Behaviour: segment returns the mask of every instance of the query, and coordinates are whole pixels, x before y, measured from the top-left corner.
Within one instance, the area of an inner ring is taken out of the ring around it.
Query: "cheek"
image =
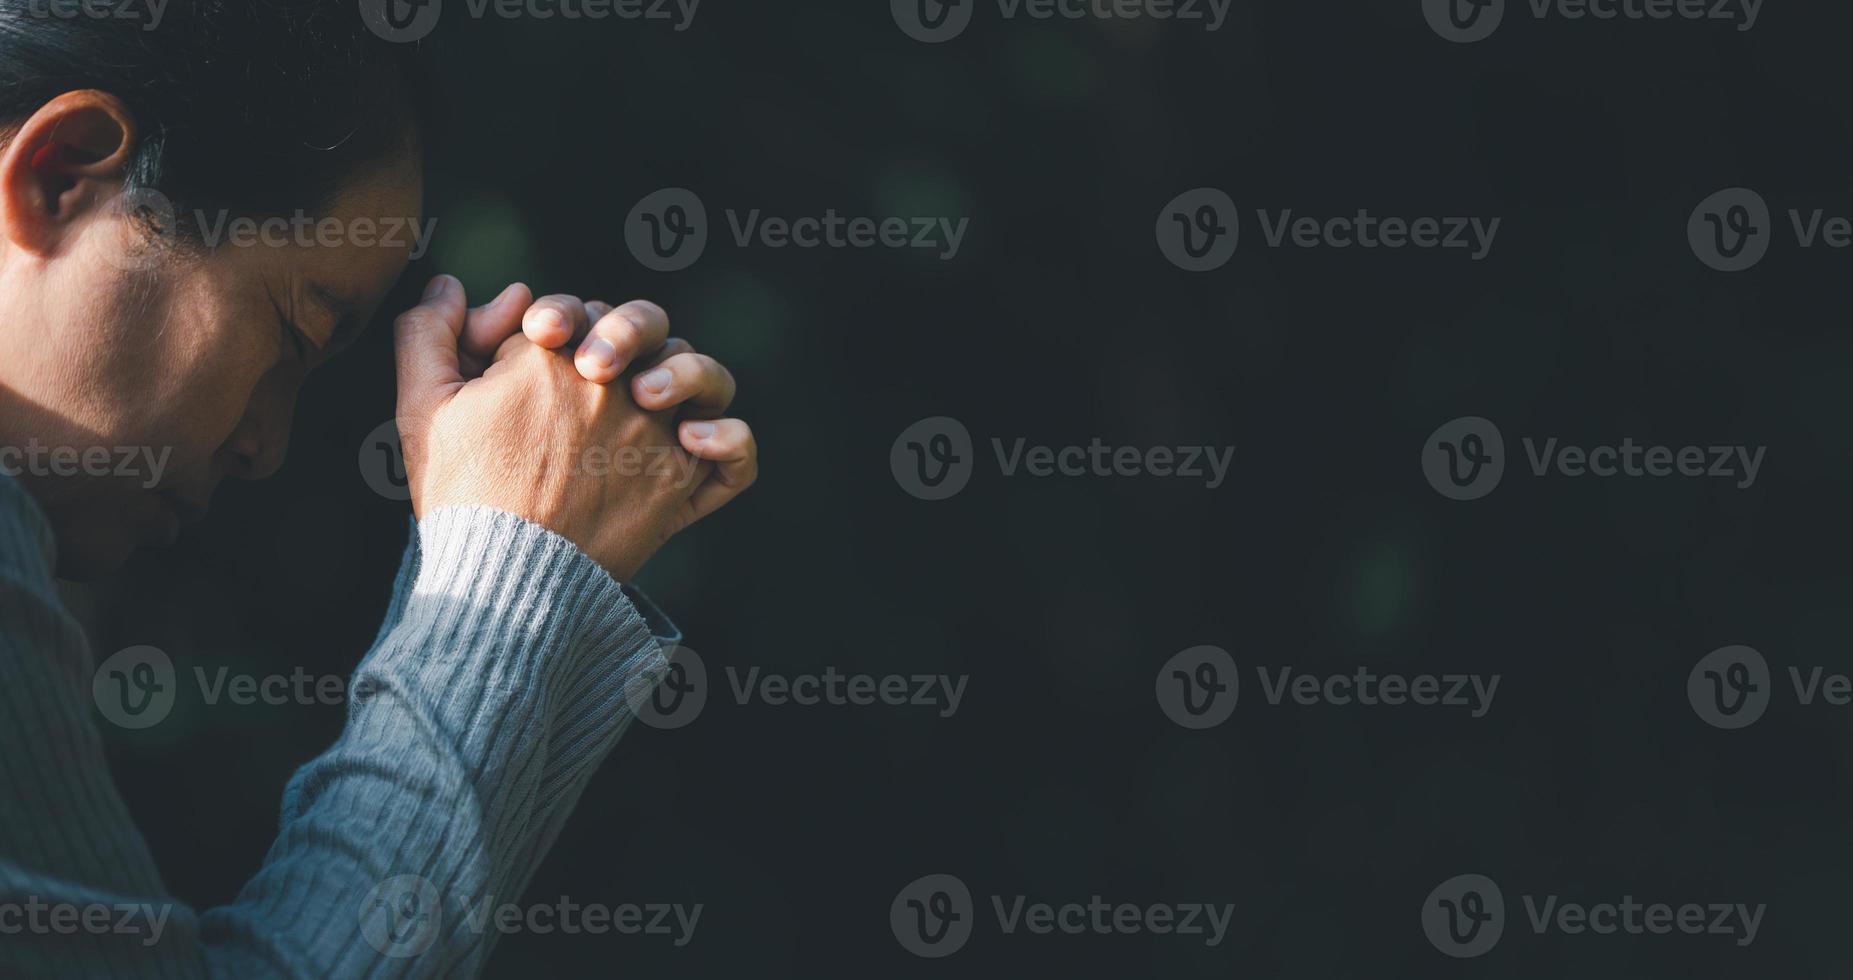
[[[261,386],[268,386],[278,361],[276,343],[253,313],[195,295],[176,303],[170,313],[165,340],[152,351],[160,360],[145,367],[160,377],[160,393],[153,403],[162,406],[157,415],[163,436],[179,458],[191,464],[205,463],[232,436]]]

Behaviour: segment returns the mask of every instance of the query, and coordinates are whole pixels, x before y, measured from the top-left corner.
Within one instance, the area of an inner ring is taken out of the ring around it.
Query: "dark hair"
[[[0,123],[18,123],[61,93],[91,87],[121,98],[134,116],[140,141],[129,169],[126,190],[154,189],[175,203],[261,217],[328,208],[344,183],[401,153],[424,146],[433,120],[428,86],[416,60],[417,45],[389,43],[367,29],[355,0],[170,0],[154,25],[146,2],[108,5],[145,14],[140,18],[96,17],[67,0],[0,0]]]

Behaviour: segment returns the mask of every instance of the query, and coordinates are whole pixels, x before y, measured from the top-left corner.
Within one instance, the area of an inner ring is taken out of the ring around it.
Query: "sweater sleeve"
[[[81,632],[51,590],[51,537],[35,504],[0,478],[0,731],[17,750],[0,761],[0,970],[0,976],[448,977],[478,974],[497,936],[479,910],[517,897],[597,765],[628,725],[630,698],[646,693],[667,668],[662,645],[677,639],[672,625],[563,538],[509,514],[481,507],[438,510],[416,526],[385,627],[353,676],[346,728],[333,746],[294,775],[283,795],[279,834],[259,870],[230,905],[196,912],[168,897],[145,844],[114,787],[89,707],[93,666]]]

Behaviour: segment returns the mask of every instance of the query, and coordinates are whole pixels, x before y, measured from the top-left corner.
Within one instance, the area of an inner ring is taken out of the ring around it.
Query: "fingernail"
[[[582,357],[596,367],[603,369],[611,368],[615,364],[616,354],[614,346],[607,340],[603,338],[593,338],[582,353]]]
[[[696,439],[706,439],[714,434],[716,428],[713,424],[705,422],[696,422],[688,425],[686,430],[689,435]]]
[[[423,295],[423,300],[429,301],[441,294],[445,289],[450,278],[447,274],[440,274],[430,281]]]
[[[537,328],[548,330],[561,330],[564,326],[564,319],[558,311],[549,307],[542,309],[533,316]]]
[[[672,380],[672,373],[665,369],[658,368],[641,376],[639,380],[643,388],[652,393],[660,393],[668,388]]]

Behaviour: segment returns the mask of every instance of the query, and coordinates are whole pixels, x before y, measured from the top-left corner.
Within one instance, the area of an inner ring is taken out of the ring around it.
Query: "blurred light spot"
[[[519,210],[509,200],[478,191],[465,196],[450,215],[440,217],[433,244],[433,257],[439,270],[459,277],[474,302],[485,301],[509,283],[517,281],[533,282],[541,277],[532,242]]]
[[[1352,619],[1358,632],[1370,636],[1379,636],[1394,631],[1406,620],[1417,590],[1417,569],[1411,550],[1401,541],[1383,541],[1374,545],[1359,560],[1354,568],[1351,592]]]

